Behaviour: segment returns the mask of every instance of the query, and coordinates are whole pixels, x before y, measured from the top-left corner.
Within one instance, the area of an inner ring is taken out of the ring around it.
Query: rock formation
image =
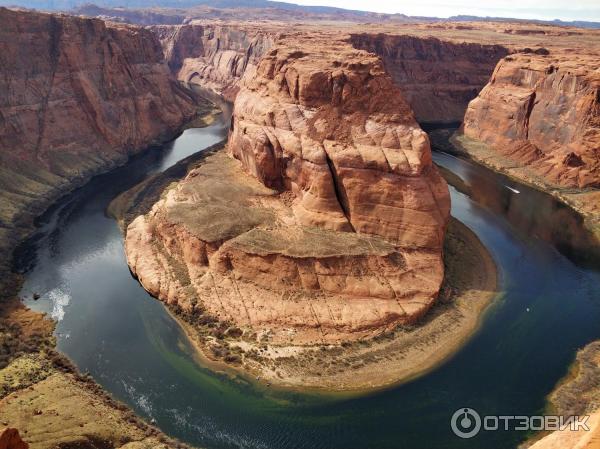
[[[355,47],[375,53],[381,57],[387,71],[399,87],[418,120],[426,122],[458,122],[462,121],[468,102],[474,99],[487,82],[499,59],[507,55],[509,51],[506,46],[476,43],[454,42],[433,37],[421,37],[406,35],[398,35],[362,33],[351,35],[350,41]]]
[[[2,212],[0,219],[0,240],[3,254],[10,254],[17,239],[28,231],[33,219],[62,194],[96,173],[125,161],[129,155],[173,135],[184,122],[196,112],[195,100],[170,75],[157,38],[148,30],[120,25],[109,25],[99,20],[12,10],[0,8],[0,73],[0,159],[2,166],[0,177]],[[4,269],[10,262],[10,257],[3,257]]]
[[[134,220],[127,230],[126,249],[131,269],[152,294],[187,311],[200,310],[208,315],[270,336],[273,341],[292,343],[333,342],[364,337],[419,318],[434,304],[443,278],[442,248],[450,204],[447,186],[432,164],[428,137],[417,125],[411,111],[376,55],[367,53],[329,35],[308,37],[296,35],[280,39],[253,70],[246,70],[235,103],[227,151],[238,161],[219,154],[212,156],[154,206],[151,212]]]
[[[0,449],[28,449],[30,445],[22,440],[18,430],[13,428],[7,428],[0,430]]]
[[[598,408],[600,396],[600,352],[600,340],[592,343],[578,351],[576,359],[567,376],[559,384],[549,397],[555,414],[565,417],[577,416],[582,417],[588,416],[586,423],[588,429],[581,428],[573,430],[568,427],[562,430],[556,430],[540,439],[530,446],[531,449],[561,449],[566,448],[589,449],[600,449],[600,409]]]
[[[464,119],[463,132],[465,137],[485,144],[491,156],[495,153],[506,160],[505,166],[520,165],[537,177],[540,185],[563,188],[580,188],[600,187],[600,78],[597,55],[578,54],[576,58],[562,50],[552,52],[542,49],[535,52],[519,53],[506,57],[499,62],[490,81],[476,98],[470,103]]]
[[[249,68],[255,67],[259,59],[273,43],[277,33],[263,30],[249,26],[236,26],[192,23],[187,25],[171,26],[155,26],[150,28],[159,38],[163,47],[166,59],[173,74],[180,80],[187,83],[197,84],[214,91],[229,100],[233,100],[238,89],[238,83],[245,71]]]

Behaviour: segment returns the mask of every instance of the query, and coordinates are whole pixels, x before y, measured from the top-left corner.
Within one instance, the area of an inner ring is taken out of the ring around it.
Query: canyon
[[[218,155],[190,174],[145,216],[138,217],[127,228],[126,249],[131,269],[152,294],[193,314],[197,308],[214,317],[291,344],[337,342],[360,338],[382,329],[415,322],[432,306],[443,280],[442,246],[450,207],[447,186],[433,166],[427,135],[420,130],[408,107],[377,57],[325,36],[317,44],[314,37],[303,44],[301,35],[279,40],[252,71],[245,71],[235,103],[227,151],[237,162]],[[183,275],[169,266],[173,258],[183,263]]]
[[[189,91],[183,89],[169,75],[158,39],[150,31],[123,25],[108,25],[100,20],[36,13],[17,12],[0,7],[0,40],[2,44],[0,93],[0,158],[2,165],[0,176],[2,207],[0,218],[0,243],[3,254],[11,254],[16,244],[31,231],[34,219],[59,197],[96,174],[124,163],[128,157],[152,145],[172,138],[182,125],[197,112],[196,99]],[[4,257],[1,263],[2,274],[10,270],[11,257]]]
[[[497,62],[511,51],[509,46],[475,42],[463,42],[437,38],[430,33],[426,36],[412,35],[413,29],[408,27],[406,35],[399,35],[393,32],[359,32],[352,27],[342,27],[339,32],[354,48],[364,50],[377,55],[382,59],[385,69],[397,86],[401,87],[405,99],[420,122],[453,123],[462,121],[466,106],[486,84]],[[149,27],[158,35],[173,73],[180,81],[196,84],[211,89],[230,100],[235,98],[241,77],[247,68],[254,69],[263,55],[279,38],[288,34],[288,28],[285,24],[274,22],[265,26],[258,23],[246,22],[221,23],[202,20],[194,20],[184,25],[162,25]],[[300,25],[304,35],[323,33],[322,26]]]
[[[54,351],[53,322],[43,315],[27,309],[16,296],[22,279],[12,272],[12,254],[16,246],[33,232],[35,219],[57,200],[95,175],[124,164],[131,156],[174,137],[185,123],[206,106],[192,92],[185,89],[170,75],[158,38],[150,31],[125,25],[112,25],[99,20],[0,8],[0,160],[2,165],[0,171],[0,247],[3,256],[0,262],[1,288],[0,315],[0,414],[3,426],[17,427],[32,448],[98,444],[117,448],[133,442],[142,442],[148,447],[157,447],[171,440],[132,415],[125,406],[108,397],[92,380],[78,373],[74,366]],[[0,445],[13,448],[26,447],[12,428],[2,433]],[[77,408],[80,419],[68,412]]]
[[[597,229],[600,222],[600,145],[600,78],[597,51],[578,50],[576,59],[564,49],[551,49],[543,52],[520,53],[503,58],[498,64],[489,82],[467,109],[461,131],[454,140],[457,147],[483,163],[553,194],[586,216],[592,229]]]
[[[464,136],[484,143],[501,154],[531,167],[533,171],[549,185],[573,188],[596,188],[600,186],[598,144],[600,137],[600,79],[596,55],[579,55],[576,61],[563,54],[543,54],[538,53],[520,54],[503,59],[496,68],[488,84],[470,104],[466,112],[463,127]]]
[[[244,72],[255,67],[262,56],[281,32],[277,28],[271,30],[258,26],[243,26],[195,23],[184,25],[159,25],[148,28],[158,36],[163,48],[165,57],[173,74],[182,82],[196,84],[213,91],[228,100],[233,101],[237,93],[239,82]]]
[[[574,188],[595,187],[594,148],[597,138],[593,56],[598,33],[590,32],[591,41],[584,41],[580,32],[540,26],[505,28],[489,25],[409,25],[404,35],[383,26],[371,33],[360,32],[351,24],[328,32],[314,24],[301,24],[292,33],[285,24],[222,23],[194,20],[187,24],[155,26],[173,75],[185,82],[198,84],[235,101],[227,152],[241,164],[237,166],[217,155],[209,161],[210,172],[200,167],[155,205],[153,211],[131,223],[127,232],[127,251],[131,269],[152,294],[194,315],[196,309],[227,324],[259,330],[259,334],[286,335],[287,344],[342,341],[362,338],[397,325],[417,322],[434,303],[443,279],[441,250],[448,212],[448,194],[431,165],[429,142],[416,123],[464,123],[454,141],[467,140],[509,148],[529,137],[550,153],[560,146],[564,166],[575,169],[568,175],[555,175],[561,169],[554,158],[547,161],[556,171],[545,176],[580,177]],[[215,172],[231,181],[233,191],[242,191],[249,207],[241,216],[228,191],[200,194],[218,183]],[[206,215],[191,212],[200,205],[208,211],[215,198],[225,201],[216,208],[224,221],[236,221],[235,228],[223,223],[217,233]],[[500,109],[520,95],[519,76],[540,92],[514,111]],[[557,69],[569,43],[581,47],[577,73]],[[546,134],[552,111],[566,125]],[[536,42],[540,35],[557,36],[559,43],[546,47]],[[324,299],[302,301],[300,291],[324,294]],[[315,251],[313,227],[328,236]],[[419,273],[421,289],[409,289],[410,273]],[[523,63],[536,67],[537,79]],[[379,237],[382,241],[365,241],[362,236]],[[337,236],[357,236],[344,243]],[[429,256],[419,261],[418,251]],[[543,104],[535,109],[532,98]],[[372,298],[371,307],[362,299]]]
[[[554,194],[595,221],[599,215],[598,168],[599,121],[598,32],[528,24],[453,23],[361,26],[354,24],[300,24],[193,20],[186,24],[137,27],[88,18],[1,9],[0,145],[2,198],[0,244],[5,255],[33,231],[34,219],[58,198],[96,174],[123,164],[129,157],[175,136],[207,104],[177,81],[200,86],[234,103],[227,144],[186,167],[184,179],[168,183],[148,208],[137,210],[124,223],[126,256],[131,270],[146,290],[169,306],[207,357],[282,384],[318,386],[334,389],[336,376],[352,388],[353,376],[363,382],[369,367],[330,373],[313,362],[311,374],[298,368],[298,360],[314,359],[317,351],[334,361],[344,350],[357,352],[360,343],[415,328],[421,333],[439,305],[469,299],[474,310],[466,330],[420,365],[420,373],[449,356],[477,327],[477,319],[492,297],[496,286],[494,261],[472,232],[450,221],[450,193],[432,160],[430,140],[419,124],[463,123],[453,138],[456,150]],[[11,276],[4,289],[10,298],[2,308],[3,330],[37,323],[32,342],[44,341],[41,352],[3,354],[7,370],[23,363],[27,373],[19,388],[0,398],[0,405],[27,426],[37,407],[21,412],[16,396],[25,394],[33,405],[38,394],[51,396],[51,391],[68,391],[93,422],[96,387],[91,387],[53,351],[50,324],[41,324],[13,296],[18,280]],[[156,448],[165,437],[108,398],[101,400],[104,417],[91,434],[116,446],[139,440]],[[465,283],[461,297],[446,264],[466,261],[475,273],[478,260],[487,278]],[[55,443],[86,441],[78,422],[72,421],[57,435]],[[404,366],[387,377],[373,374],[368,387],[382,386],[415,375]],[[0,267],[7,277],[12,265],[7,256]],[[58,423],[44,414],[44,432]],[[47,435],[33,432],[39,446]],[[438,331],[436,343],[440,347],[444,334]]]

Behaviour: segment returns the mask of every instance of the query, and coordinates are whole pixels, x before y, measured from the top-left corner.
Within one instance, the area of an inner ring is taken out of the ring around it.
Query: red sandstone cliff
[[[574,56],[562,51],[548,53],[543,51],[539,53],[522,53],[509,56],[499,62],[489,82],[476,99],[470,103],[464,119],[464,137],[487,145],[486,157],[503,157],[505,162],[501,166],[522,166],[536,178],[538,183],[544,186],[574,188],[600,187],[600,76],[598,70],[598,56],[582,54]]]
[[[157,38],[150,31],[133,27],[106,24],[100,20],[0,9],[0,160],[2,164],[0,175],[0,196],[2,203],[0,223],[3,254],[10,254],[16,236],[21,236],[28,230],[33,218],[64,192],[96,173],[125,161],[128,156],[155,142],[169,138],[196,110],[194,99],[170,75]],[[5,256],[3,263],[8,264],[10,259]]]
[[[200,85],[222,95],[229,100],[233,100],[238,89],[237,85],[241,77],[247,69],[256,66],[260,58],[273,43],[277,35],[276,31],[269,31],[247,26],[200,24],[190,24],[175,26],[154,26],[149,28],[158,36],[163,47],[166,59],[173,74],[181,81]]]
[[[256,72],[245,76],[235,106],[229,141],[229,151],[241,161],[247,170],[269,187],[291,190],[297,199],[293,210],[300,221],[307,226],[319,226],[331,229],[379,235],[397,244],[413,248],[441,249],[449,204],[446,186],[432,164],[428,138],[416,123],[410,108],[376,56],[347,46],[340,42],[327,43],[328,36],[319,41],[314,38],[300,46],[299,37],[290,37],[280,43],[261,60]]]
[[[222,154],[213,156],[167,193],[147,215],[136,218],[127,228],[126,251],[131,269],[150,293],[187,311],[202,310],[212,316],[269,336],[275,341],[297,344],[359,339],[422,317],[435,301],[443,278],[442,246],[450,205],[448,188],[433,165],[427,136],[417,125],[411,111],[377,56],[357,49],[331,35],[295,35],[278,41],[253,70],[246,70],[236,100],[227,150],[238,162]]]
[[[509,51],[505,46],[475,43],[453,42],[432,37],[420,37],[405,35],[368,34],[351,34],[350,41],[354,47],[369,51],[380,56],[387,71],[399,87],[418,120],[428,122],[461,122],[468,104],[486,84],[499,59],[507,55]]]

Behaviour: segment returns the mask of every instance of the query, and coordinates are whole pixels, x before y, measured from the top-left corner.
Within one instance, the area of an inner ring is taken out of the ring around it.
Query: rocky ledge
[[[478,160],[494,168],[552,193],[591,219],[592,226],[597,227],[600,221],[600,79],[597,53],[580,51],[576,57],[561,48],[548,50],[541,48],[534,51],[516,53],[500,60],[488,84],[470,104],[466,112],[462,129],[454,139],[456,145]]]
[[[126,249],[130,267],[151,294],[192,314],[202,315],[254,335],[257,341],[291,344],[330,343],[364,338],[421,318],[435,302],[444,276],[442,251],[450,204],[447,186],[432,163],[429,142],[377,56],[351,47],[346,41],[298,35],[282,39],[262,58],[255,70],[246,70],[235,103],[227,151],[213,155],[155,204],[150,213],[137,217],[127,228]]]

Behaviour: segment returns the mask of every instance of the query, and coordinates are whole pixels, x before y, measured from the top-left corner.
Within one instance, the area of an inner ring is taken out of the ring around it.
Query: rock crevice
[[[149,214],[138,217],[127,228],[126,245],[130,267],[150,293],[191,313],[198,310],[281,344],[314,344],[366,338],[401,324],[417,322],[435,302],[444,276],[442,251],[450,204],[448,188],[432,163],[428,137],[419,127],[407,103],[376,55],[355,48],[336,36],[296,34],[280,38],[252,69],[245,72],[239,84],[226,152],[211,156],[157,203]]]

